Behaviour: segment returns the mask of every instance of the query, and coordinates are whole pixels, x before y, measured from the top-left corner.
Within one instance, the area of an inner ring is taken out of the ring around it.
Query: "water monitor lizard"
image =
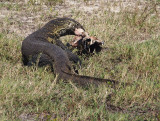
[[[38,30],[34,32],[25,38],[22,43],[22,49],[21,47],[23,64],[26,65],[31,65],[31,63],[37,61],[38,56],[39,57],[39,65],[44,65],[50,63],[54,68],[54,72],[59,75],[59,79],[70,80],[77,83],[81,85],[85,85],[91,83],[92,83],[97,85],[101,83],[112,82],[110,83],[115,85],[116,81],[108,79],[103,79],[86,76],[82,76],[73,74],[71,70],[71,65],[70,60],[76,62],[80,61],[78,57],[72,53],[67,48],[59,39],[61,37],[67,35],[85,36],[85,31],[82,25],[76,21],[72,19],[68,18],[58,18],[53,20],[52,20]],[[39,56],[40,52],[41,53],[40,58]]]

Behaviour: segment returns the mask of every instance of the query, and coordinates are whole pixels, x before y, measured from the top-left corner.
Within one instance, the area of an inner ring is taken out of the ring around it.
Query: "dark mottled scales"
[[[54,68],[55,73],[59,74],[59,79],[71,80],[80,84],[81,85],[85,85],[89,83],[99,84],[101,82],[110,82],[115,83],[115,81],[106,79],[101,79],[92,77],[75,75],[71,73],[71,66],[70,61],[76,62],[74,63],[80,62],[80,59],[74,54],[69,50],[67,48],[59,39],[61,36],[70,35],[74,35],[74,32],[76,28],[80,28],[84,30],[84,29],[81,24],[74,20],[69,18],[59,18],[50,21],[44,26],[40,29],[36,31],[24,39],[22,45],[22,56],[23,64],[29,66],[33,64],[31,63],[36,63],[38,57],[38,65],[41,66],[49,64]]]

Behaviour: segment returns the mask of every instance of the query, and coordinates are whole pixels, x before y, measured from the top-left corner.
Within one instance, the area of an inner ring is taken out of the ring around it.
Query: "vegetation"
[[[0,5],[0,10],[6,10],[10,12],[5,16],[1,16],[3,21],[0,22],[1,27],[0,42],[0,120],[11,120],[34,119],[38,120],[42,119],[49,120],[108,120],[112,121],[117,120],[160,120],[160,39],[160,15],[158,10],[159,4],[152,2],[150,2],[140,9],[138,7],[131,11],[127,10],[121,11],[117,14],[109,11],[98,11],[97,15],[93,13],[89,16],[84,12],[73,10],[72,13],[72,17],[84,25],[86,29],[91,35],[95,35],[105,41],[104,48],[105,48],[100,54],[96,54],[88,59],[83,59],[83,64],[79,74],[103,78],[115,79],[123,83],[130,83],[130,85],[119,84],[115,89],[104,85],[97,88],[93,86],[81,87],[75,83],[63,81],[64,80],[57,81],[56,76],[51,72],[50,67],[37,68],[36,66],[30,67],[23,67],[21,59],[21,43],[27,34],[37,29],[52,18],[65,15],[54,11],[52,5],[47,5],[47,11],[44,11],[41,5],[29,4],[15,2],[15,4],[5,3],[1,2]],[[32,22],[24,23],[25,17],[34,16],[34,18],[31,18]],[[69,41],[73,38],[71,37],[63,37],[62,40]]]

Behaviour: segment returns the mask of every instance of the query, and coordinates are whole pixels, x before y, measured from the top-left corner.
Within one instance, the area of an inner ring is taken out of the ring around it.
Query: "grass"
[[[160,120],[160,51],[160,21],[159,16],[155,9],[154,3],[150,4],[142,9],[136,9],[131,12],[126,10],[122,11],[118,14],[101,10],[96,14],[86,17],[86,13],[72,10],[72,17],[84,25],[87,31],[92,35],[96,35],[105,42],[104,48],[108,48],[100,53],[85,60],[82,58],[83,62],[82,69],[80,69],[80,74],[103,78],[108,78],[117,80],[120,82],[124,82],[131,83],[131,85],[125,85],[119,84],[116,90],[113,89],[104,85],[97,88],[93,87],[92,85],[85,88],[79,86],[71,82],[67,82],[62,80],[58,81],[56,80],[56,76],[51,72],[49,67],[38,68],[36,67],[23,67],[21,59],[21,43],[25,36],[24,34],[33,31],[37,29],[49,20],[51,15],[53,17],[59,16],[60,13],[55,12],[49,4],[45,16],[43,13],[42,6],[34,5],[23,4],[23,7],[15,3],[15,7],[1,3],[1,9],[8,9],[9,13],[5,16],[0,24],[2,25],[0,37],[0,116],[0,120],[19,120],[26,117],[29,119],[35,119],[40,120],[40,118],[47,120],[108,120],[112,121],[117,120]],[[41,15],[38,17],[33,18],[32,24],[35,28],[32,29],[30,23],[23,23],[23,17],[30,15]],[[69,41],[73,37],[62,37],[63,42]],[[22,30],[26,30],[23,34]],[[146,15],[144,15],[144,10]]]

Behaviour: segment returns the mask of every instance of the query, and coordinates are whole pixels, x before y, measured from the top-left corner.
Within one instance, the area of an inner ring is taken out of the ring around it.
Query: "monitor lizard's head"
[[[71,35],[73,35],[85,37],[89,37],[87,32],[85,32],[85,30],[81,24],[73,19],[69,18],[59,18],[58,20],[57,18],[59,25],[57,25],[61,28],[59,28],[60,32],[59,31],[60,36]]]

